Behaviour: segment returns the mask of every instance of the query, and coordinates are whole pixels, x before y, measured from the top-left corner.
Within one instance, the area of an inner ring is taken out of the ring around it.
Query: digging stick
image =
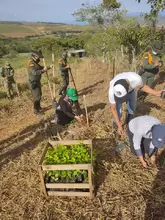
[[[53,77],[55,77],[55,73],[54,62],[55,61],[54,58],[54,54],[52,52],[52,57],[53,71]],[[53,86],[53,96],[56,97],[56,86],[54,81]]]
[[[113,64],[113,79],[115,76],[115,68],[116,64],[115,66],[116,61],[115,63],[115,59],[114,57]]]
[[[48,84],[51,96],[52,100],[54,100],[52,91],[51,86],[49,79],[49,77],[47,72],[46,70],[47,81],[48,79]],[[44,67],[46,67],[45,59],[43,58]]]
[[[77,92],[78,92],[76,87],[75,83],[71,69],[70,68],[70,73],[72,80],[72,81]]]
[[[83,95],[84,103],[86,116],[87,124],[88,128],[89,126],[89,122],[87,108],[86,101],[86,97],[87,96]]]

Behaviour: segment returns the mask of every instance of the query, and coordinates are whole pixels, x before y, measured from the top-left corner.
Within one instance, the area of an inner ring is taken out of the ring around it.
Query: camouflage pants
[[[152,73],[146,72],[144,72],[141,76],[142,80],[144,85],[148,85],[149,87],[154,88],[156,80],[156,75]],[[138,93],[138,97],[146,93],[142,92],[144,91],[139,90]]]
[[[15,94],[19,95],[19,92],[18,87],[14,79],[15,78],[11,78],[11,79],[4,80],[4,87],[7,94],[8,99],[9,98],[12,98]]]
[[[59,95],[66,94],[66,91],[69,84],[69,73],[61,73],[62,81],[63,79],[63,84],[61,88],[60,87]]]
[[[30,82],[29,83],[29,87],[30,87],[33,98],[33,100],[34,110],[39,111],[41,107],[40,104],[42,93],[41,87],[41,83],[39,82],[34,83]]]

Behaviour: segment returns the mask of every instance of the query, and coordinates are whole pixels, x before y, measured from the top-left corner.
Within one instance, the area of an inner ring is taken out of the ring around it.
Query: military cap
[[[31,50],[32,55],[36,55],[40,57],[38,58],[44,58],[44,57],[41,50],[36,51],[38,50]]]
[[[152,47],[153,51],[157,53],[161,53],[165,52],[165,46],[164,46],[162,41],[160,41],[156,40],[158,41],[154,41],[151,47]]]
[[[62,56],[67,56],[67,52],[66,51],[62,53]]]
[[[6,62],[5,65],[6,68],[9,68],[10,67],[10,63],[8,62]]]

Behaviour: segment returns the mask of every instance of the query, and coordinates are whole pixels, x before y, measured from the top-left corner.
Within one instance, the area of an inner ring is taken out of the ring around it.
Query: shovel
[[[53,97],[53,94],[50,82],[47,70],[46,72],[47,80],[48,80],[48,84],[51,96],[52,100],[52,104],[53,108],[56,108],[57,107],[57,103],[55,97]],[[46,67],[45,59],[43,58],[44,67]]]
[[[120,141],[117,146],[116,149],[116,150],[119,154],[127,145],[128,147],[128,143],[125,141]]]
[[[86,101],[86,97],[87,96],[83,95],[84,103],[86,116],[87,125],[89,128],[89,121],[87,109]]]

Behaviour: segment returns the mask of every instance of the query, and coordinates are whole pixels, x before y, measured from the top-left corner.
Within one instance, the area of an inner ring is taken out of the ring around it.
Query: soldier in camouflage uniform
[[[3,67],[2,70],[1,75],[3,79],[4,85],[7,95],[7,96],[9,99],[13,98],[13,97],[15,93],[19,96],[19,92],[18,87],[14,78],[14,70],[9,62],[6,62],[4,69]]]
[[[27,68],[29,79],[29,86],[31,90],[34,102],[34,114],[40,115],[44,114],[40,111],[42,110],[40,103],[42,94],[41,85],[41,78],[43,73],[52,68],[52,66],[44,67],[39,64],[40,60],[40,58],[43,58],[42,52],[39,50],[40,51],[36,51],[32,50],[32,53],[30,58],[28,61]]]
[[[69,84],[69,71],[70,67],[67,63],[67,52],[64,52],[62,55],[61,59],[58,61],[59,65],[60,73],[61,71],[61,76],[63,80],[63,84],[61,88],[60,87],[59,95],[65,95],[66,93],[67,88]]]
[[[143,61],[143,65],[140,71],[139,70],[139,75],[141,75],[143,82],[143,84],[145,84],[152,88],[153,88],[159,75],[160,67],[161,67],[163,63],[162,59],[161,54],[162,53],[164,52],[164,48],[163,43],[159,41],[155,41],[152,46],[150,51],[145,54],[144,57]],[[142,91],[138,91],[138,96],[140,96],[144,93]]]

